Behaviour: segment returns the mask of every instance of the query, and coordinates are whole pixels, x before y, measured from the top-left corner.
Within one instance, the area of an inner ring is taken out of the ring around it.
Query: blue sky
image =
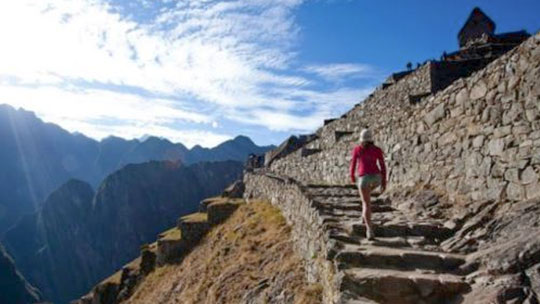
[[[480,6],[497,24],[497,33],[525,29],[532,33],[540,30],[540,1],[453,1],[253,0],[216,1],[212,0],[22,0],[0,2],[0,102],[34,111],[43,119],[98,139],[111,135],[137,139],[148,134],[164,137],[191,147],[196,144],[209,147],[240,134],[248,135],[258,144],[277,144],[290,134],[309,133],[322,124],[323,119],[340,115],[365,97],[390,73],[404,69],[407,62],[421,62],[457,48],[457,33],[474,6]]]

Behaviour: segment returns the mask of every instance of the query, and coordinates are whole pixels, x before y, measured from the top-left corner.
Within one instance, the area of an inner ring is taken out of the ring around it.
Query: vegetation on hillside
[[[310,285],[305,280],[305,274],[300,257],[294,253],[290,229],[277,209],[265,202],[254,202],[242,205],[228,221],[212,230],[199,246],[192,251],[181,263],[159,267],[139,284],[134,294],[126,303],[134,304],[141,303],[297,303],[315,304],[321,302],[321,288],[316,285]]]

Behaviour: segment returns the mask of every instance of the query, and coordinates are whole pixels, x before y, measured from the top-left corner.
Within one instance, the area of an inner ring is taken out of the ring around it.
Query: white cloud
[[[213,143],[228,136],[201,130],[224,125],[215,120],[226,119],[282,131],[314,129],[327,116],[343,110],[366,94],[363,90],[344,88],[333,91],[317,90],[317,80],[302,75],[293,69],[296,54],[294,50],[299,29],[294,20],[294,11],[304,0],[236,0],[228,1],[198,0],[170,1],[147,20],[139,20],[105,0],[18,0],[0,2],[0,101],[33,110],[47,120],[95,137],[111,134],[128,137],[139,137],[152,131],[157,135],[173,139],[182,137],[185,141]],[[374,72],[369,66],[356,64],[309,65],[304,71],[334,81],[342,77],[356,77]],[[179,125],[179,120],[201,125],[190,134]],[[140,0],[147,10],[156,3]],[[103,124],[111,119],[115,124]]]
[[[281,112],[262,107],[240,111],[233,110],[228,114],[237,120],[247,124],[264,126],[273,131],[292,131],[304,133],[308,133],[319,127],[323,124],[324,119],[335,117],[342,114],[343,109],[349,109],[357,103],[367,97],[372,92],[370,87],[365,89],[342,89],[331,92],[316,92],[308,90],[287,90],[281,94],[287,94],[295,98],[295,101],[288,101],[296,106],[294,111],[285,112]]]
[[[375,78],[379,76],[375,68],[370,65],[362,64],[343,63],[341,64],[311,65],[304,68],[305,72],[316,74],[325,79],[330,80],[338,80],[341,78]]]
[[[35,89],[4,84],[0,86],[0,104],[8,101],[11,105],[33,111],[45,121],[55,123],[69,131],[73,132],[77,131],[92,137],[99,139],[112,135],[128,138],[139,138],[147,134],[153,134],[168,138],[173,141],[181,142],[188,146],[192,146],[198,143],[204,146],[214,146],[232,136],[194,129],[176,129],[167,126],[177,123],[187,122],[212,125],[216,123],[212,116],[175,108],[177,102],[164,99],[148,99],[134,94],[122,93],[94,89],[72,90],[61,89],[54,87],[41,87]]]

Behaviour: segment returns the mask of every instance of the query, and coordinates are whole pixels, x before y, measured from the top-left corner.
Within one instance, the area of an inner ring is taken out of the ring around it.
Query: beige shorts
[[[357,187],[360,189],[367,189],[365,188],[373,189],[380,186],[382,182],[382,178],[380,174],[367,174],[369,175],[359,176],[357,179]]]

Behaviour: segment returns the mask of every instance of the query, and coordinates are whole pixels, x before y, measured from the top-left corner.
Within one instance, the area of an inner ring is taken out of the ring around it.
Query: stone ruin
[[[382,83],[378,90],[385,90],[401,81],[400,89],[408,93],[408,102],[413,104],[444,89],[460,78],[468,77],[473,73],[484,68],[490,63],[514,48],[530,37],[530,34],[525,31],[495,34],[495,24],[480,8],[474,8],[466,22],[458,34],[460,49],[454,52],[442,55],[440,60],[430,60],[415,69],[393,73]],[[264,167],[260,160],[251,162],[245,167],[250,170],[254,168],[269,167],[272,162],[296,151],[305,156],[319,152],[318,148],[302,148],[318,137],[318,133],[310,135],[292,136],[287,139],[275,149],[266,153],[264,157]],[[338,119],[328,119],[323,122],[325,126]],[[348,135],[338,133],[347,131],[336,131],[335,136]]]
[[[141,246],[141,256],[125,266],[114,275],[98,284],[86,295],[72,302],[72,304],[113,304],[128,300],[134,292],[136,285],[157,268],[165,265],[178,263],[198,245],[210,230],[213,227],[222,223],[231,216],[244,201],[240,198],[243,193],[243,181],[237,181],[227,188],[221,196],[208,198],[200,202],[200,212],[178,218],[177,226],[159,235],[155,243]]]
[[[279,208],[291,226],[297,251],[304,258],[308,280],[323,285],[324,303],[403,303],[540,303],[540,101],[540,32],[511,49],[479,59],[487,62],[472,66],[449,55],[445,61],[431,62],[393,79],[392,84],[379,89],[340,118],[327,121],[316,133],[317,137],[301,146],[285,149],[263,169],[244,173],[245,199],[267,199]],[[374,242],[364,239],[364,226],[358,223],[362,211],[357,191],[349,182],[348,169],[351,149],[358,143],[360,132],[366,125],[373,129],[376,143],[384,150],[389,172],[389,189],[373,202],[373,218],[377,238]],[[479,47],[474,28],[467,24],[461,33],[463,54],[473,47]],[[438,71],[444,65],[462,68],[467,72]],[[482,26],[493,38],[495,27],[484,22]],[[302,149],[316,152],[302,154]],[[472,12],[475,21],[478,13]]]

